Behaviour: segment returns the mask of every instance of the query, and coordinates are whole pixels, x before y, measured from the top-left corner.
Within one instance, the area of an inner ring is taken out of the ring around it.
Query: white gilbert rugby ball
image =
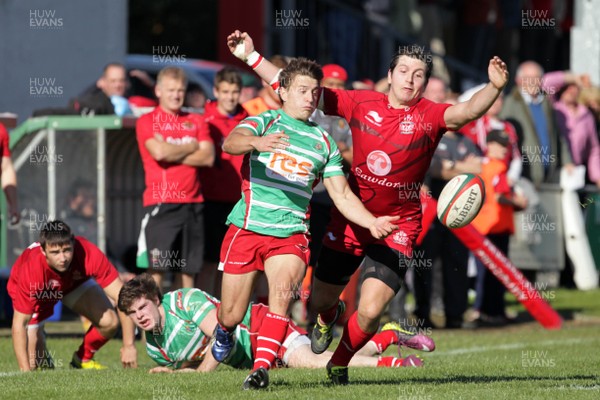
[[[437,207],[437,215],[440,221],[446,226],[450,228],[459,228],[468,225],[477,215],[480,210],[485,198],[485,189],[483,180],[479,176],[472,174],[462,174],[453,178],[446,184],[439,197]]]

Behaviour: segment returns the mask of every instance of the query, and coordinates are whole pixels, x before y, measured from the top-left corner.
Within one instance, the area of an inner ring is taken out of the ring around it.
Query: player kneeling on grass
[[[136,326],[145,331],[148,355],[161,366],[150,369],[150,373],[163,372],[187,372],[191,371],[206,372],[214,370],[219,364],[212,355],[209,344],[217,322],[217,311],[219,300],[198,289],[188,288],[167,293],[163,296],[151,276],[144,273],[124,284],[119,295],[118,308],[132,319]],[[413,354],[401,359],[391,356],[371,356],[383,352],[392,344],[430,351],[436,348],[431,338],[399,330],[393,326],[377,334],[352,358],[350,366],[381,367],[422,366],[422,360]],[[257,348],[257,335],[268,311],[268,307],[261,304],[251,304],[247,309],[242,322],[237,327],[235,333],[236,339],[234,349],[224,363],[235,368],[252,368]],[[305,332],[289,320],[284,341],[276,356],[276,365],[295,368],[324,368],[331,356],[331,351],[316,356],[310,349],[310,341]]]
[[[30,245],[16,261],[11,271],[8,284],[8,292],[13,301],[14,313],[12,328],[13,345],[19,367],[23,371],[29,371],[38,368],[54,368],[54,363],[46,347],[44,327],[44,321],[52,315],[55,304],[60,300],[69,308],[90,320],[92,325],[85,334],[80,348],[74,353],[71,363],[71,367],[85,369],[102,369],[106,368],[93,360],[94,355],[116,332],[120,317],[123,329],[123,346],[121,350],[121,361],[124,367],[137,367],[137,354],[134,344],[134,324],[123,314],[117,315],[111,300],[116,303],[122,284],[116,269],[96,246],[89,242],[85,238],[73,235],[69,226],[61,221],[57,220],[45,223],[41,229],[39,241]]]

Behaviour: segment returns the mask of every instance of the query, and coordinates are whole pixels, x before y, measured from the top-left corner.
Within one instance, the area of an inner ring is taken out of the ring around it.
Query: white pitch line
[[[16,371],[12,372],[0,372],[0,378],[3,377],[8,377],[22,374],[24,372],[19,372]]]
[[[584,339],[580,338],[575,339],[555,340],[551,340],[536,342],[524,343],[520,342],[516,343],[511,343],[493,346],[478,346],[466,348],[462,348],[445,351],[435,351],[432,353],[427,355],[427,357],[436,356],[460,355],[464,354],[485,352],[499,350],[512,350],[531,346],[535,347],[540,346],[546,346],[572,344],[576,344],[598,340],[599,339],[589,338]]]
[[[600,385],[588,386],[578,385],[564,386],[564,385],[557,388],[550,388],[553,390],[583,390],[600,391]]]

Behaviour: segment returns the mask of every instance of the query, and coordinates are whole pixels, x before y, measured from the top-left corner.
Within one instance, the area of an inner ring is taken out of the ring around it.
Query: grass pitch
[[[331,386],[326,380],[324,370],[293,369],[275,370],[270,373],[271,384],[268,390],[259,392],[241,392],[241,384],[248,372],[221,366],[216,372],[208,374],[148,374],[147,370],[154,366],[138,342],[138,356],[140,367],[136,370],[122,370],[119,361],[119,341],[111,341],[97,354],[96,359],[111,368],[105,371],[91,371],[71,370],[68,365],[73,352],[79,345],[81,339],[63,331],[80,327],[78,323],[48,323],[48,346],[57,366],[56,370],[20,374],[13,353],[9,329],[0,329],[0,399],[48,399],[101,400],[132,399],[171,400],[252,398],[271,399],[386,399],[409,400],[465,399],[600,399],[600,291],[583,292],[568,290],[555,290],[547,298],[565,319],[564,328],[558,331],[547,331],[521,314],[518,323],[501,329],[459,330],[433,330],[432,334],[437,346],[436,352],[422,354],[426,363],[424,368],[383,369],[363,368],[350,370],[351,385],[344,387]],[[522,311],[519,305],[513,303],[512,308]],[[386,353],[395,354],[394,347]]]

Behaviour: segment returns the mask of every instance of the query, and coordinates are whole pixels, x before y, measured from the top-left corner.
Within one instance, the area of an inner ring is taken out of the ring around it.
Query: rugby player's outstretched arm
[[[446,109],[444,116],[445,123],[448,130],[455,131],[467,123],[483,116],[492,105],[505,87],[508,81],[509,76],[506,64],[500,58],[495,56],[490,60],[488,68],[488,74],[490,82],[482,89],[473,95],[470,100],[457,104]]]
[[[253,43],[252,39],[248,33],[236,30],[227,37],[227,45],[232,54],[242,61],[246,63],[253,68],[257,75],[266,82],[268,82],[273,86],[277,81],[280,69],[256,52]]]
[[[242,155],[253,151],[268,152],[277,152],[286,148],[289,144],[289,137],[284,132],[276,133],[264,136],[255,136],[250,130],[243,128],[235,128],[227,137],[224,142],[222,148],[224,152],[233,155]]]
[[[325,178],[323,182],[330,196],[338,210],[350,221],[371,231],[372,236],[378,239],[384,238],[399,227],[392,223],[400,218],[398,217],[384,216],[380,217],[376,217],[368,211],[360,200],[351,190],[344,176],[339,175],[331,177]]]

